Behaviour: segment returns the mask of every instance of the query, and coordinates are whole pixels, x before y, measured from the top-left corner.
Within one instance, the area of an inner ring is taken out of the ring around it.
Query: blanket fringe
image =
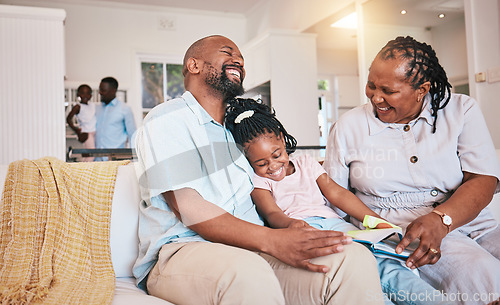
[[[34,302],[42,300],[49,292],[49,287],[35,284],[29,284],[25,286],[5,287],[0,287],[0,305],[25,305]]]

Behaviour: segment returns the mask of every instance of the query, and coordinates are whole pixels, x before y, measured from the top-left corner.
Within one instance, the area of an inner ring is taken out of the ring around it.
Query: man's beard
[[[225,100],[231,99],[244,93],[244,89],[242,83],[238,83],[230,80],[227,76],[226,69],[229,66],[225,65],[222,68],[222,72],[218,76],[216,69],[212,65],[208,64],[209,70],[209,74],[206,79],[206,83],[213,89],[223,94]]]

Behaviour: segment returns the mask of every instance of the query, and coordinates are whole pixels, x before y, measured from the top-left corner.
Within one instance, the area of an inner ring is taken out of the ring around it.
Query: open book
[[[383,229],[374,229],[368,228],[364,230],[347,231],[347,235],[352,237],[354,241],[363,244],[378,257],[387,257],[400,260],[405,261],[409,256],[418,246],[419,241],[414,241],[404,249],[402,253],[398,254],[395,250],[403,236],[402,228],[391,224],[394,227]]]

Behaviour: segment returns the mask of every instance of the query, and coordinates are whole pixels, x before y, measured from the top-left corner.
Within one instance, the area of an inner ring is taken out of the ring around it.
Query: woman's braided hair
[[[408,61],[406,73],[405,77],[410,83],[415,90],[425,82],[430,81],[431,108],[432,108],[431,114],[434,118],[432,133],[435,133],[438,111],[446,107],[451,97],[451,85],[449,82],[445,71],[439,62],[435,52],[430,45],[416,41],[413,37],[409,36],[403,37],[400,36],[395,39],[388,42],[377,55],[384,60],[398,58],[402,58]]]
[[[236,143],[244,147],[244,144],[249,142],[255,138],[268,133],[273,133],[278,137],[284,139],[287,153],[290,154],[295,151],[297,142],[295,138],[289,134],[287,132],[279,120],[276,118],[275,111],[260,101],[248,98],[236,98],[228,101],[228,106],[226,110],[225,123],[226,128],[232,133]],[[237,117],[241,114],[250,110],[251,115],[242,119]]]

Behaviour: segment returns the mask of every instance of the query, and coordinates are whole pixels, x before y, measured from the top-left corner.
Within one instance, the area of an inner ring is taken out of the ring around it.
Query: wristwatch
[[[447,228],[448,230],[448,234],[450,231],[450,227],[452,224],[452,218],[448,215],[440,211],[434,209],[432,212],[435,213],[441,217],[442,221],[442,222]]]

